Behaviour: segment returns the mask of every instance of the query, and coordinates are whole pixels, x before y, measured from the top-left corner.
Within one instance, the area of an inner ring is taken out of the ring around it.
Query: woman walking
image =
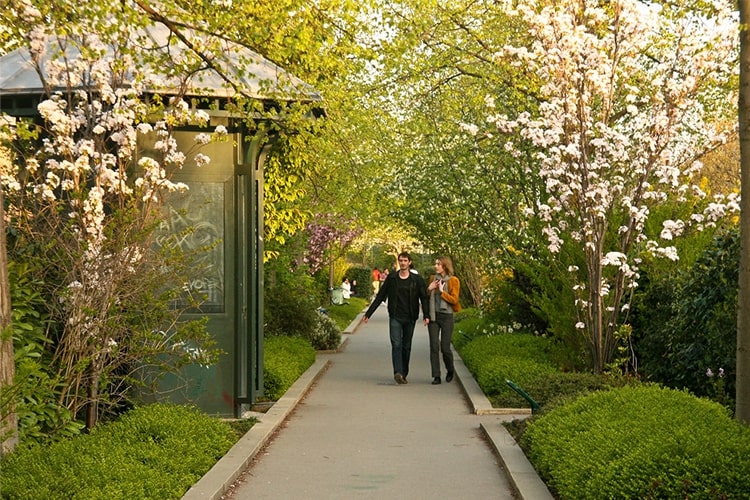
[[[435,274],[432,278],[427,290],[429,295],[429,315],[430,320],[428,326],[432,380],[433,385],[441,384],[440,353],[446,368],[446,382],[452,382],[454,375],[454,366],[451,345],[454,326],[454,312],[460,311],[461,307],[459,302],[460,282],[458,278],[453,275],[453,266],[450,257],[441,256],[435,259]]]

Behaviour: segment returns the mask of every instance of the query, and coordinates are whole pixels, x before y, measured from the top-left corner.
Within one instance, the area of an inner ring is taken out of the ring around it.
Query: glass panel
[[[204,299],[199,310],[205,313],[225,312],[224,225],[224,184],[219,182],[188,182],[189,189],[184,193],[174,193],[168,196],[164,208],[165,213],[162,224],[162,230],[171,235],[177,236],[180,248],[193,258],[187,288],[193,296],[198,295]],[[176,307],[187,307],[188,301],[184,299],[176,303]]]

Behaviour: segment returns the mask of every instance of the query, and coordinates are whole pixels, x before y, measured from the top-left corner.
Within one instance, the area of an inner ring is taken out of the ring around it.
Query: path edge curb
[[[313,384],[317,379],[329,366],[331,362],[328,356],[317,356],[316,360],[285,393],[230,449],[210,470],[183,495],[182,500],[195,500],[202,499],[219,500],[235,481],[247,468],[252,460],[265,445],[311,388]]]
[[[254,458],[270,439],[312,387],[314,383],[331,364],[330,356],[346,348],[346,337],[336,352],[318,352],[316,360],[273,406],[263,416],[206,474],[185,493],[181,500],[220,500],[233,484],[248,467]],[[494,421],[492,427],[481,421],[479,426],[499,459],[511,485],[520,500],[554,500],[552,495],[514,439],[501,423]],[[458,353],[454,351],[454,367],[457,380],[470,404],[472,413],[481,416],[504,415],[525,418],[531,414],[531,410],[515,408],[493,408],[476,381],[471,374]],[[362,320],[360,315],[344,333],[354,333]]]
[[[540,478],[520,447],[504,426],[496,423],[490,427],[481,421],[480,427],[490,442],[501,462],[508,478],[521,500],[554,500],[546,485]]]

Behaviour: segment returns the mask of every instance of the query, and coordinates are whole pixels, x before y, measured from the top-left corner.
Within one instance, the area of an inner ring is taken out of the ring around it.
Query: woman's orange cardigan
[[[441,298],[446,302],[451,305],[454,313],[461,311],[461,306],[459,302],[460,282],[458,278],[454,276],[451,276],[446,283],[448,287],[444,287],[444,290],[441,294]],[[432,275],[431,281],[434,281],[436,275]]]

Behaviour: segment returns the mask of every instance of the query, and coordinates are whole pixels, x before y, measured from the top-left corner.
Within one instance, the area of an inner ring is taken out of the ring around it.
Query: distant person
[[[383,269],[383,270],[380,274],[380,284],[382,287],[382,285],[387,278],[390,272],[388,269]]]
[[[450,257],[437,257],[434,264],[435,272],[427,289],[429,296],[429,322],[428,327],[432,381],[433,385],[441,384],[440,353],[447,370],[445,380],[449,383],[454,379],[454,367],[453,354],[451,348],[452,337],[454,329],[454,312],[460,311],[461,307],[459,302],[460,282],[458,278],[453,275],[453,266]]]
[[[376,266],[372,271],[372,279],[373,297],[377,294],[380,288],[380,282],[381,274],[378,268]]]
[[[385,281],[390,273],[389,269],[385,268],[381,271],[380,276],[380,285],[378,286],[382,287]],[[386,303],[387,301],[387,296],[386,298]]]
[[[343,295],[344,303],[348,304],[351,297],[351,285],[348,278],[344,276],[341,286],[343,293]]]
[[[429,308],[426,284],[421,276],[410,272],[411,256],[406,252],[402,252],[398,257],[399,271],[390,274],[383,284],[364,315],[363,322],[367,323],[369,319],[381,303],[387,299],[392,360],[394,379],[398,384],[406,384],[409,371],[409,364],[414,330],[416,322],[419,318],[420,303],[425,325],[429,324],[428,312]]]
[[[357,280],[352,280],[351,283],[351,296],[358,296],[357,293]]]

